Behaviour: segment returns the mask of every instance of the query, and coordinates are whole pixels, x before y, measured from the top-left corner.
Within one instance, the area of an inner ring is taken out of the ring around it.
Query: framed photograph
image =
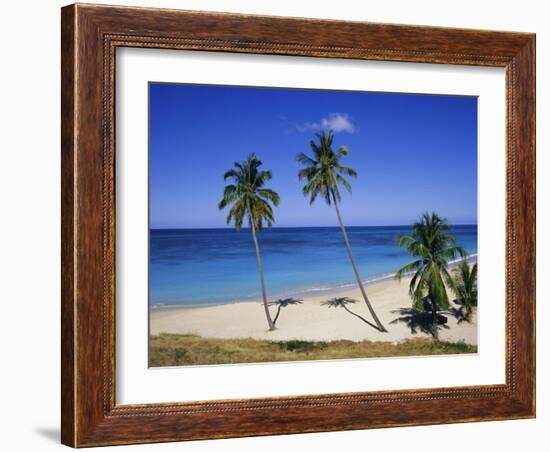
[[[62,443],[78,447],[523,418],[535,417],[535,38],[533,34],[75,4],[62,8]]]

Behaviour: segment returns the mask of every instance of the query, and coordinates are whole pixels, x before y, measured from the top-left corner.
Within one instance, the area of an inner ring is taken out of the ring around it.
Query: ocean
[[[243,300],[259,300],[260,293],[259,280],[255,251],[250,231],[246,228],[238,232],[231,228],[218,229],[152,229],[150,234],[149,302],[152,307],[176,305],[204,305],[228,303]],[[264,268],[267,293],[270,300],[286,296],[302,296],[312,292],[328,291],[355,285],[354,275],[339,227],[317,227],[277,228],[262,230],[258,235]],[[402,265],[412,260],[406,251],[397,246],[397,239],[400,235],[410,233],[410,226],[398,226],[372,227],[346,227],[362,279],[368,284],[391,277]],[[477,225],[453,226],[452,232],[458,243],[471,254],[477,254]]]

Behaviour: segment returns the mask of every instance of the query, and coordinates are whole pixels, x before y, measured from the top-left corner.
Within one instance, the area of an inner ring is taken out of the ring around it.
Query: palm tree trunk
[[[430,291],[429,294],[431,306],[432,314],[432,334],[435,341],[439,341],[438,327],[437,310],[437,305],[435,301],[434,302],[435,298]]]
[[[256,252],[257,261],[260,278],[260,282],[263,302],[265,312],[269,328],[269,332],[275,330],[275,326],[273,321],[272,321],[268,307],[267,297],[266,293],[264,277],[259,245],[256,235],[255,225],[251,221],[251,229]]]
[[[358,271],[357,266],[349,241],[346,230],[343,223],[338,205],[337,200],[333,194],[333,199],[340,227],[342,231],[349,256],[355,275],[357,282],[365,302],[373,319],[376,324],[379,331],[383,332],[387,332],[387,331],[379,319],[374,310],[368,298],[362,282],[360,275]]]
[[[471,319],[473,312],[473,308],[470,306],[469,305],[466,309],[466,319],[469,323],[471,320]]]

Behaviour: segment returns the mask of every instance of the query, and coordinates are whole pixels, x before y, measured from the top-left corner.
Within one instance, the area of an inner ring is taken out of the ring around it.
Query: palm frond
[[[346,146],[341,146],[335,151],[335,155],[337,159],[338,160],[343,157],[348,155],[350,151]]]
[[[342,177],[341,175],[337,175],[336,178],[336,179],[347,191],[351,193],[352,192],[352,188],[349,182]]]
[[[233,169],[230,170],[226,171],[223,176],[224,180],[226,180],[230,178],[234,178],[237,182],[240,176],[240,173]]]
[[[357,178],[357,172],[353,169],[349,167],[338,164],[335,165],[335,170],[339,173],[341,173],[353,178]]]
[[[396,274],[396,279],[400,279],[413,271],[417,271],[411,279],[409,291],[414,307],[421,308],[425,296],[429,297],[432,304],[440,309],[449,307],[449,298],[447,292],[447,286],[454,292],[460,290],[448,270],[448,262],[458,257],[468,256],[466,250],[462,247],[457,245],[456,240],[449,232],[451,228],[447,220],[436,213],[423,212],[420,217],[412,226],[411,234],[398,237],[398,245],[407,250],[409,254],[417,259],[401,268]]]
[[[296,162],[302,164],[307,165],[311,165],[313,166],[317,164],[317,161],[316,161],[305,154],[305,153],[301,152],[297,154],[296,158]]]
[[[339,187],[343,187],[349,192],[351,192],[351,184],[346,180],[344,176],[353,177],[357,177],[356,171],[351,168],[341,164],[339,161],[349,153],[349,149],[344,146],[339,147],[336,151],[333,150],[332,145],[334,138],[333,132],[320,132],[316,134],[317,141],[311,140],[310,146],[314,156],[309,156],[302,152],[296,155],[296,161],[303,166],[298,172],[298,180],[307,180],[302,190],[304,195],[309,197],[310,204],[314,203],[318,196],[322,197],[329,206],[334,201],[340,201],[341,197]]]
[[[232,179],[233,183],[225,186],[222,198],[217,205],[220,210],[230,207],[226,218],[227,224],[233,222],[237,231],[241,229],[245,218],[248,218],[249,227],[253,225],[260,231],[264,225],[272,226],[275,220],[271,204],[276,207],[280,202],[280,196],[273,190],[265,187],[265,183],[273,178],[270,170],[260,170],[262,163],[254,154],[250,154],[244,162],[236,162],[233,168],[224,173],[224,180]]]
[[[401,282],[402,278],[407,276],[412,273],[420,269],[422,265],[422,261],[420,260],[416,260],[402,267],[395,273],[394,278]]]
[[[274,206],[278,207],[280,203],[280,196],[274,191],[270,189],[264,189],[266,188],[262,189],[258,189],[258,195],[262,198],[273,203]]]
[[[455,277],[453,281],[453,291],[457,299],[454,301],[467,311],[466,318],[468,321],[472,309],[477,306],[477,299],[478,295],[477,284],[477,277],[478,267],[476,263],[470,267],[467,263],[461,263],[454,272]]]

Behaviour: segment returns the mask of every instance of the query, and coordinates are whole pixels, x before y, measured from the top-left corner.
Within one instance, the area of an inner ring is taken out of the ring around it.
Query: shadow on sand
[[[432,313],[427,311],[422,311],[415,308],[403,308],[392,311],[393,314],[397,314],[400,316],[389,323],[392,324],[404,323],[410,330],[412,335],[421,332],[428,335],[432,335]],[[450,329],[447,324],[448,320],[444,315],[438,313],[436,317],[438,330],[441,329]]]
[[[448,311],[444,311],[447,313],[451,315],[456,319],[458,324],[462,323],[463,322],[468,322],[470,321],[466,315],[466,314],[465,310],[461,307],[459,308],[451,307]]]

